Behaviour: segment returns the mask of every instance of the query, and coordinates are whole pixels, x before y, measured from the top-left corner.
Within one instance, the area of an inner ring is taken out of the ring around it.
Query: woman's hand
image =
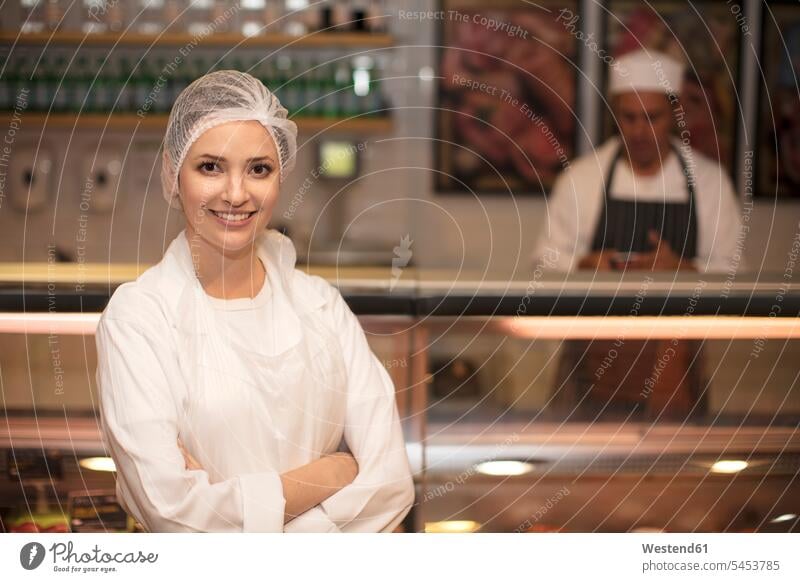
[[[183,444],[179,438],[178,440],[178,446],[184,458],[185,462],[185,468],[188,470],[202,470],[202,467],[199,463],[185,448]]]
[[[329,464],[331,468],[331,472],[334,477],[336,487],[341,488],[346,486],[353,482],[358,473],[358,464],[354,457],[349,453],[345,452],[337,452],[326,456],[322,459]]]
[[[284,497],[286,501],[285,510],[285,523],[319,504],[343,488],[352,483],[358,473],[358,464],[352,455],[346,452],[337,452],[332,454],[323,456],[307,464],[291,470],[281,475]]]

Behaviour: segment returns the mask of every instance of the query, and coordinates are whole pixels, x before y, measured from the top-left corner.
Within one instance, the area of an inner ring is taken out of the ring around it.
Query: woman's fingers
[[[197,462],[195,458],[186,450],[182,442],[178,438],[178,445],[184,458],[185,464],[185,468],[188,470],[193,470],[202,469],[201,465]]]

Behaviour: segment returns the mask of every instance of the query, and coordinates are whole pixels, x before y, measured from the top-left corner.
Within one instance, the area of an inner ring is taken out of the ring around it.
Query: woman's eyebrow
[[[198,159],[203,158],[208,158],[213,159],[217,161],[224,162],[228,162],[224,157],[219,155],[211,154],[204,153],[197,156]],[[246,159],[248,163],[256,161],[267,160],[274,162],[273,158],[268,155],[259,156]]]

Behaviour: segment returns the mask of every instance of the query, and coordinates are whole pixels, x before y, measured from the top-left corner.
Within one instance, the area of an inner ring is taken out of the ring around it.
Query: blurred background
[[[418,498],[402,531],[797,531],[800,509],[800,408],[798,326],[800,299],[794,279],[800,244],[800,6],[793,2],[634,1],[622,0],[513,1],[103,0],[8,0],[0,8],[0,389],[0,531],[101,531],[138,529],[115,501],[114,477],[99,436],[93,326],[114,289],[158,261],[185,221],[162,197],[159,175],[162,139],[173,100],[192,80],[217,69],[248,71],[276,93],[299,127],[297,166],[283,186],[270,226],[288,234],[297,248],[298,268],[326,277],[343,292],[394,380]],[[558,178],[618,132],[609,89],[609,65],[641,47],[664,52],[686,65],[681,118],[689,134],[686,145],[719,171],[740,224],[723,230],[721,214],[700,235],[731,247],[726,266],[716,271],[556,268],[541,249],[558,225],[551,206]],[[668,361],[674,379],[654,381]]]

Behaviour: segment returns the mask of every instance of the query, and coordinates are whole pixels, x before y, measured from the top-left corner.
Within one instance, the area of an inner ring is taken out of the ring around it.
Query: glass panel
[[[800,357],[800,341],[781,339],[702,340],[698,339],[548,340],[512,337],[483,319],[484,329],[475,321],[467,323],[453,320],[448,327],[430,334],[428,370],[432,377],[428,395],[428,419],[435,423],[512,421],[517,422],[646,422],[721,425],[793,426],[800,422],[800,391],[797,362]]]
[[[94,336],[47,334],[0,334],[0,372],[5,408],[10,414],[43,415],[86,414],[92,414],[92,409],[99,405],[95,385],[96,355]]]

